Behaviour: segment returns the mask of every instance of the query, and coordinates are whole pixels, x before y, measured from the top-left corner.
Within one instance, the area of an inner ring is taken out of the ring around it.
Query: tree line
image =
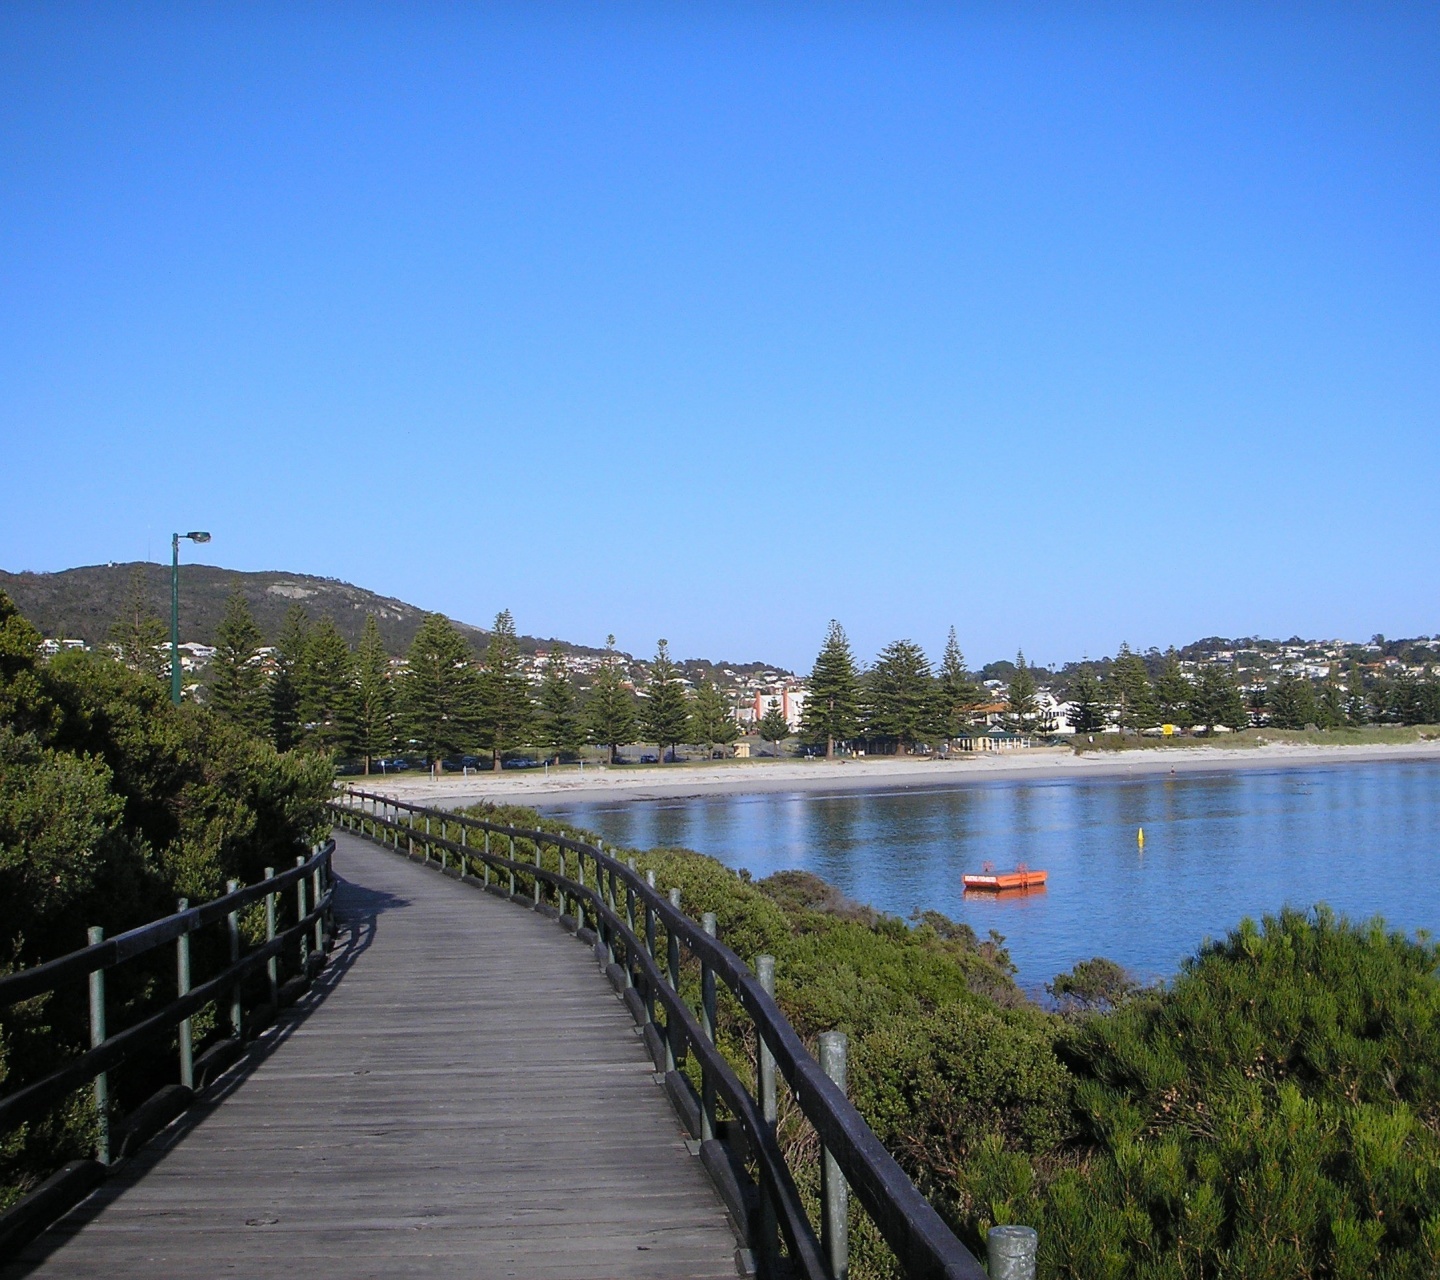
[[[264,638],[238,589],[226,603],[204,696],[217,714],[269,739],[281,750],[304,745],[370,764],[393,751],[418,752],[432,762],[484,756],[498,770],[507,754],[536,747],[559,760],[587,744],[603,746],[613,763],[621,746],[639,740],[658,743],[661,760],[680,743],[703,745],[708,752],[735,739],[740,732],[723,693],[707,678],[689,693],[664,639],[660,639],[641,697],[632,687],[612,634],[595,677],[582,689],[563,644],[549,649],[538,686],[526,674],[512,614],[507,609],[497,614],[483,654],[442,614],[427,613],[398,673],[394,671],[373,616],[368,616],[358,644],[352,651],[330,617],[313,624],[299,605],[290,609],[268,665],[260,660]]]

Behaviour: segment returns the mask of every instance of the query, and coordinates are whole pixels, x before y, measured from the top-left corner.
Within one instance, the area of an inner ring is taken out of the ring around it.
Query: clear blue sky
[[[1440,15],[1436,5],[1020,5],[6,5],[0,9],[0,567],[41,570],[167,554],[171,529],[211,528],[208,562],[334,575],[481,624],[508,605],[522,630],[649,652],[662,634],[677,652],[808,666],[829,617],[843,620],[863,657],[900,636],[938,650],[952,621],[973,663],[1025,650],[1045,662],[1214,634],[1398,635],[1440,632]]]

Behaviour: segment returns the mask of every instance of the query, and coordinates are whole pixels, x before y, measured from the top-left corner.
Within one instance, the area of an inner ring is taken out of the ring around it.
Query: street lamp
[[[194,531],[183,534],[172,534],[171,664],[171,687],[172,703],[180,705],[182,694],[181,668],[178,650],[179,642],[178,616],[179,610],[179,542],[182,537],[196,543],[207,543],[212,539],[209,532]]]

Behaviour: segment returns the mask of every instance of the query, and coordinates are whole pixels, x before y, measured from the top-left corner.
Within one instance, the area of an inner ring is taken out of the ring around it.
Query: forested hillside
[[[426,612],[411,604],[329,578],[279,572],[243,572],[207,565],[182,565],[180,639],[213,645],[231,593],[239,587],[262,634],[270,644],[281,634],[288,608],[299,603],[312,618],[331,617],[348,644],[357,645],[368,613],[374,616],[387,652],[404,653],[418,632]],[[0,587],[44,637],[80,638],[92,645],[106,643],[114,620],[124,615],[135,563],[115,563],[75,568],[54,573],[0,573]],[[170,618],[170,566],[141,562],[150,610],[158,617]],[[481,628],[457,622],[457,627],[471,642],[483,642],[489,634]],[[522,653],[553,642],[530,637],[518,637]],[[570,644],[571,652],[600,652]]]

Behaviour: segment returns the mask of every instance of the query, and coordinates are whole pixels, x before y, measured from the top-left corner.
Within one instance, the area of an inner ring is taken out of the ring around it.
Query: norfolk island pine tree
[[[834,760],[836,743],[851,740],[859,729],[860,690],[857,666],[846,635],[838,621],[831,620],[824,643],[812,669],[808,694],[802,716],[802,733],[807,742],[817,745],[824,743],[827,760]]]

